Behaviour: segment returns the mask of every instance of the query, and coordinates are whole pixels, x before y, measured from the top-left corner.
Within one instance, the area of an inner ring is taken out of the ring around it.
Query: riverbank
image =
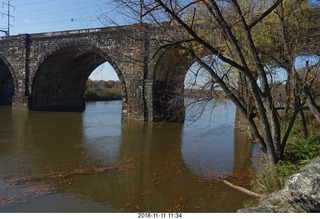
[[[101,81],[96,81],[88,80],[86,84],[84,95],[85,100],[88,101],[108,101],[121,100],[122,98],[122,88],[120,82],[121,81],[115,81],[111,80],[107,81],[99,80]]]
[[[312,130],[312,135],[307,138],[303,138],[295,125],[285,149],[284,159],[274,166],[271,167],[266,165],[256,174],[255,179],[251,181],[251,185],[250,190],[265,196],[260,201],[259,207],[249,208],[246,210],[240,210],[240,212],[299,212],[312,212],[315,207],[304,206],[304,202],[308,203],[315,195],[305,194],[303,193],[311,189],[316,188],[315,194],[319,197],[319,180],[320,178],[317,171],[317,165],[320,166],[320,140],[318,128]],[[301,185],[298,182],[299,175],[302,174]],[[298,191],[307,185],[306,191]],[[300,205],[294,202],[303,202],[302,207],[298,207]],[[319,203],[314,203],[312,200],[310,205],[314,204],[320,206]],[[287,188],[293,188],[293,192],[289,189],[289,193]],[[313,127],[318,127],[317,122]]]
[[[253,207],[241,209],[236,212],[241,213],[299,213],[320,212],[320,155],[307,165],[303,167],[295,174],[291,176],[283,189],[272,193],[266,196],[262,199],[260,203],[257,207]]]

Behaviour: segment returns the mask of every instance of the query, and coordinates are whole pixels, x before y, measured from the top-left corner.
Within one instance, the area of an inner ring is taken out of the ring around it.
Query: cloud
[[[28,24],[32,22],[28,19],[24,19],[24,23]]]

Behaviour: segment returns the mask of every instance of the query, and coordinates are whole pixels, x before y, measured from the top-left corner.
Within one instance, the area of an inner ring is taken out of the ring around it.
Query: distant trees
[[[102,101],[117,100],[121,100],[122,96],[122,90],[120,82],[111,80],[105,81],[104,80],[94,81],[89,79],[86,84],[84,95],[85,100],[88,101]]]

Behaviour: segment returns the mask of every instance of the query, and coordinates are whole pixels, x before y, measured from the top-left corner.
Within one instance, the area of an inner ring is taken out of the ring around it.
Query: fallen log
[[[264,196],[257,193],[251,191],[245,188],[234,185],[231,183],[225,180],[222,180],[222,182],[223,182],[227,185],[231,187],[247,194],[254,197],[258,198],[262,198]]]

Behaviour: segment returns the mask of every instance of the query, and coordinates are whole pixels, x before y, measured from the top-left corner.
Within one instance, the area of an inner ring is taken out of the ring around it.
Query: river
[[[247,179],[248,172],[256,167],[253,158],[259,156],[259,150],[251,143],[246,135],[234,129],[235,107],[230,103],[221,104],[212,111],[207,109],[200,118],[196,120],[198,109],[191,108],[187,110],[185,124],[149,122],[121,119],[121,101],[111,101],[109,102],[90,102],[86,104],[86,109],[83,113],[71,112],[16,112],[7,107],[0,107],[0,212],[7,212],[171,212],[234,212],[243,206],[245,202],[252,200],[249,196],[224,184],[222,180],[233,180],[237,175],[240,184]]]

